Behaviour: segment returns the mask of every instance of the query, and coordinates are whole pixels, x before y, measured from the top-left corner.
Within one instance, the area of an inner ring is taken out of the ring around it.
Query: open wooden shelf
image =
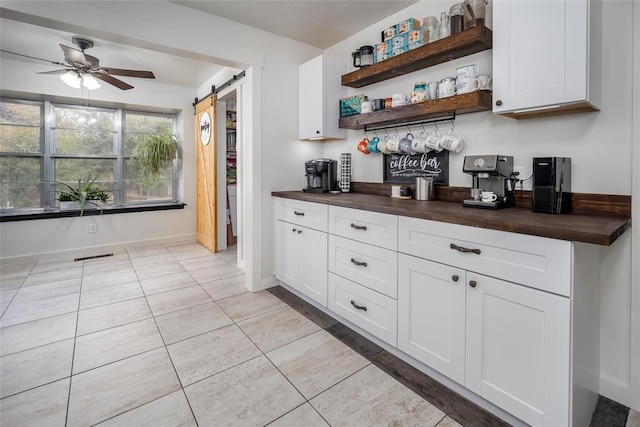
[[[469,29],[437,41],[428,44],[378,63],[365,67],[342,76],[342,86],[358,88],[386,80],[432,66],[486,50],[492,49],[492,31],[484,26],[476,26]]]
[[[376,111],[368,113],[345,117],[339,119],[339,128],[356,130],[362,129],[366,126],[379,126],[400,125],[405,123],[416,122],[429,119],[449,116],[454,113],[461,114],[492,110],[492,99],[491,92],[482,90],[434,100]]]

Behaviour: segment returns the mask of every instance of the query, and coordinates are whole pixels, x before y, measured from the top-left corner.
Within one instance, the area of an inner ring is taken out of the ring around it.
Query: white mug
[[[425,143],[425,148],[429,150],[434,150],[438,152],[442,151],[442,146],[441,148],[440,143],[441,135],[438,130],[434,130],[432,134],[427,137]]]
[[[384,138],[380,138],[378,143],[377,145],[378,151],[379,151],[384,154],[389,154],[388,145],[389,136]]]
[[[363,101],[361,104],[361,112],[362,114],[369,113],[373,111],[373,108],[372,101]]]
[[[439,141],[439,146],[444,149],[457,153],[461,152],[465,145],[464,141],[456,129],[452,127],[447,134],[442,136]]]
[[[489,75],[481,75],[477,77],[479,82],[479,89],[482,90],[491,90],[492,88],[492,77]]]
[[[458,94],[469,93],[478,90],[480,87],[479,79],[475,77],[459,77],[456,82],[456,89]]]
[[[479,69],[477,65],[474,64],[466,66],[455,69],[459,78],[470,77],[477,77],[479,73]]]
[[[390,153],[398,153],[400,152],[399,147],[399,137],[395,136],[391,136],[387,141],[387,151]]]
[[[456,79],[452,77],[448,77],[441,80],[438,86],[438,98],[443,98],[455,95],[456,93]]]
[[[431,150],[426,146],[426,141],[428,137],[428,135],[426,132],[422,131],[418,136],[412,140],[412,144],[411,148],[414,153],[425,153],[429,151]]]
[[[408,104],[410,100],[409,96],[405,94],[396,94],[392,95],[392,107],[403,106]]]
[[[427,96],[427,100],[434,100],[438,98],[438,91],[439,81],[432,81],[427,84],[427,92],[426,90]]]
[[[483,191],[481,197],[483,202],[493,202],[497,200],[497,196],[495,193],[486,191]]]

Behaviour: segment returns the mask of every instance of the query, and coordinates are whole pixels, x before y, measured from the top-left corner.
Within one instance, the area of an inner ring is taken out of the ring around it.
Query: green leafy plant
[[[76,189],[65,183],[59,182],[57,183],[67,188],[61,192],[60,190],[58,200],[61,202],[77,202],[80,209],[80,216],[83,216],[84,211],[87,204],[93,205],[102,210],[102,207],[97,202],[107,203],[109,196],[106,192],[94,185],[94,184],[98,177],[92,178],[89,176],[82,180],[79,179]]]
[[[152,134],[146,135],[136,146],[133,154],[136,162],[140,169],[141,179],[143,186],[149,188],[158,182],[159,177],[167,168],[171,166],[177,154],[178,144],[174,136],[167,133],[161,134]]]

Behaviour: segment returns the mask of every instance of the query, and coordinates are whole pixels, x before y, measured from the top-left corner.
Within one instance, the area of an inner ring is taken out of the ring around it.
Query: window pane
[[[25,208],[40,207],[41,199],[41,183],[40,179],[41,163],[41,158],[0,157],[0,206],[3,208]]]
[[[125,202],[128,203],[155,200],[174,200],[173,191],[172,169],[168,169],[159,177],[158,182],[151,182],[140,177],[137,165],[135,161],[128,158],[125,162],[125,185],[126,189]]]
[[[137,144],[142,138],[148,134],[173,134],[173,117],[153,115],[146,115],[138,113],[125,113],[124,145],[123,153],[128,156],[132,155]]]
[[[106,159],[55,159],[55,181],[65,183],[73,188],[77,188],[79,180],[83,181],[88,178],[92,179],[96,177],[95,186],[109,193],[109,198],[113,200],[113,194],[114,170],[115,164],[114,160]]]
[[[41,105],[26,104],[4,101],[0,101],[0,151],[5,152],[23,152],[36,153],[41,151],[40,137],[41,133]]]
[[[114,154],[114,141],[115,133],[114,129],[115,115],[114,111],[85,110],[55,107],[55,144],[57,153],[72,154]]]

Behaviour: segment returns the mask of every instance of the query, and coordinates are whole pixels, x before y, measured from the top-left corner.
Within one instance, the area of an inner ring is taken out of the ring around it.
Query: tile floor
[[[500,425],[504,423],[420,373],[280,287],[251,294],[244,289],[242,272],[236,267],[234,251],[213,254],[194,242],[134,248],[109,257],[77,262],[51,261],[0,265],[0,425],[7,426],[214,426],[223,425],[258,426],[358,426],[403,425],[450,427],[463,425]],[[626,426],[638,426],[639,413],[630,412]]]

